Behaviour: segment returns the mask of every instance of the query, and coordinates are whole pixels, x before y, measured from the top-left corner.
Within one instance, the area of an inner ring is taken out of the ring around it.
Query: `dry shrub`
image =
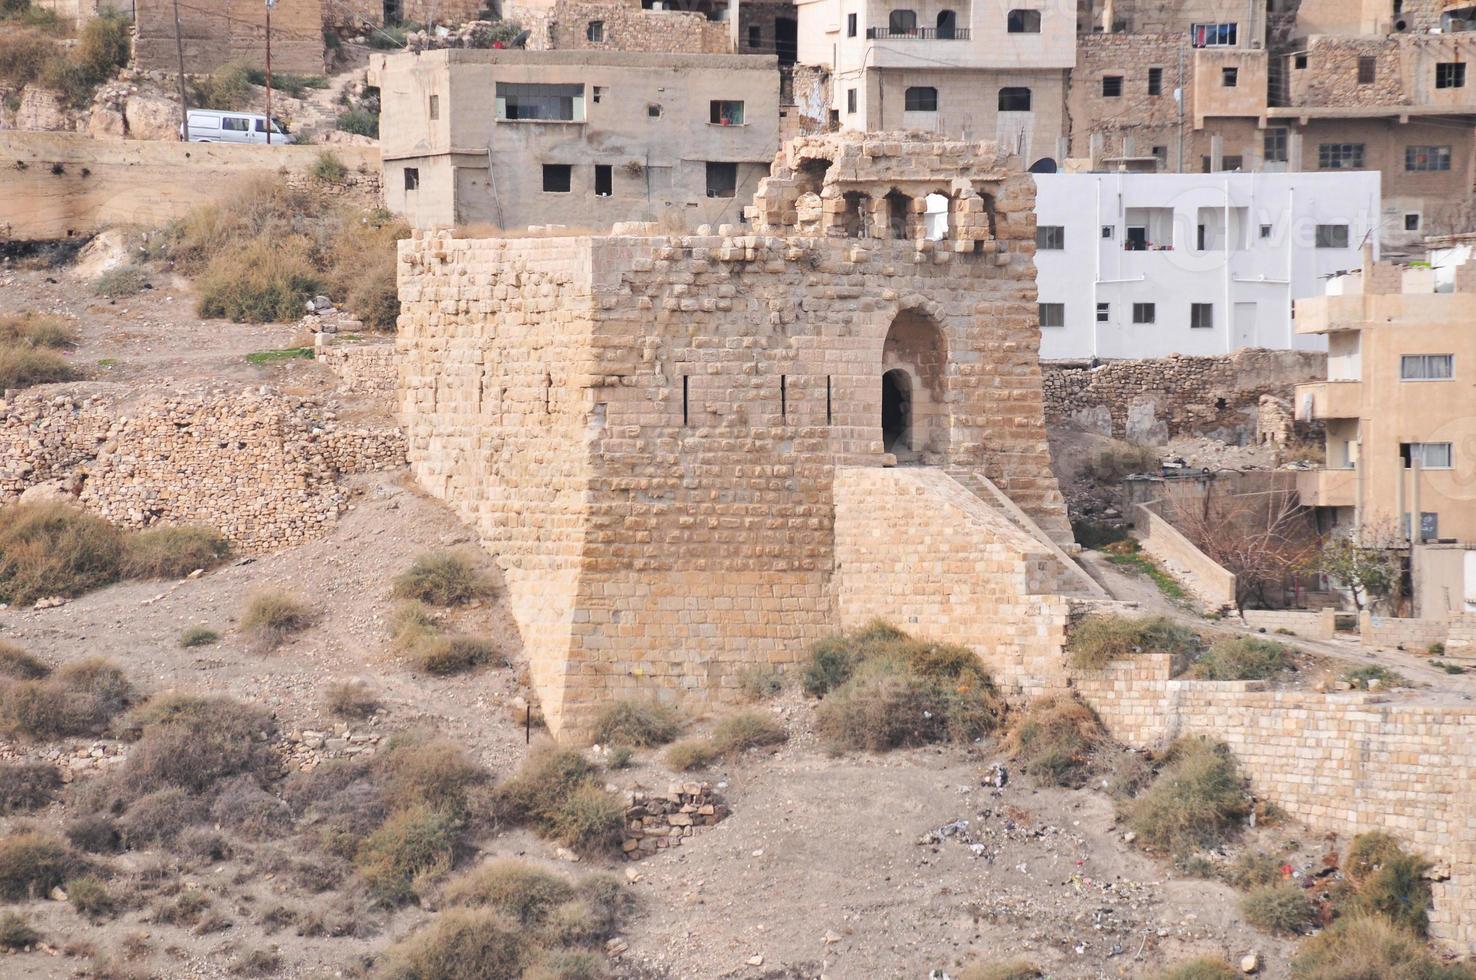
[[[267,711],[222,697],[168,694],[152,699],[127,720],[140,733],[120,771],[130,787],[144,789],[177,786],[197,794],[213,790],[218,782],[243,773],[262,783],[276,774],[281,763],[270,741],[277,728]]]
[[[175,786],[171,786],[143,794],[128,805],[127,810],[116,821],[123,843],[132,850],[152,845],[167,845],[173,842],[185,828],[202,823],[208,816],[208,803],[188,790]]]
[[[1113,662],[1140,653],[1165,653],[1184,656],[1198,648],[1199,638],[1193,631],[1163,616],[1133,617],[1094,614],[1083,618],[1072,630],[1067,645],[1069,666],[1078,669],[1101,669]]]
[[[521,980],[530,957],[529,946],[517,925],[495,911],[455,908],[439,914],[431,925],[389,949],[383,973],[386,980],[463,980],[474,977],[480,980]]]
[[[505,858],[488,863],[453,882],[446,889],[445,900],[454,905],[491,908],[506,915],[524,928],[532,928],[542,924],[554,908],[572,900],[576,894],[573,884],[565,878],[520,860]]]
[[[1209,680],[1253,680],[1272,679],[1296,669],[1290,650],[1281,643],[1249,637],[1219,639],[1192,666],[1189,673],[1195,678]]]
[[[1023,771],[1050,785],[1077,788],[1084,786],[1092,773],[1093,763],[1107,735],[1098,718],[1088,707],[1071,695],[1058,694],[1044,696],[1034,701],[1010,729],[1004,744],[1006,754],[1016,762]]]
[[[865,627],[822,639],[812,646],[810,659],[802,678],[802,689],[810,696],[819,697],[838,687],[850,678],[858,663],[876,656],[889,656],[895,648],[909,639],[905,633],[879,620],[874,620]]]
[[[1282,866],[1285,862],[1284,857],[1276,853],[1262,850],[1245,851],[1225,870],[1223,877],[1227,883],[1240,890],[1244,891],[1280,883],[1283,879]]]
[[[1215,957],[1206,956],[1180,963],[1170,967],[1159,975],[1159,980],[1240,980],[1242,974],[1223,960]]]
[[[410,236],[410,226],[397,219],[374,215],[346,225],[335,243],[328,273],[330,288],[350,314],[371,330],[390,332],[396,328],[400,307],[397,283],[397,242]]]
[[[463,604],[489,594],[492,589],[486,578],[465,556],[454,552],[441,551],[420,555],[410,568],[395,579],[392,592],[397,598],[416,601],[444,607]]]
[[[405,736],[392,741],[374,765],[383,783],[385,797],[392,807],[405,807],[421,804],[459,814],[470,810],[471,793],[490,779],[487,771],[471,760],[460,746],[444,740]]]
[[[140,267],[129,265],[109,271],[93,280],[92,285],[93,291],[100,296],[111,299],[125,298],[136,295],[148,285],[147,271]]]
[[[152,918],[155,923],[185,927],[196,925],[213,904],[206,894],[193,887],[168,900],[164,901],[155,907]]]
[[[116,899],[99,879],[90,875],[67,880],[64,887],[69,902],[80,914],[95,922],[110,918],[117,913],[118,903]]]
[[[325,691],[324,705],[330,714],[342,718],[353,720],[362,720],[372,716],[380,709],[381,703],[377,694],[367,683],[361,680],[350,680],[331,683]]]
[[[203,108],[219,110],[242,110],[253,96],[248,67],[241,64],[229,64],[218,69],[208,76],[198,77],[192,82],[193,104]]]
[[[535,749],[513,777],[498,788],[494,801],[498,814],[510,822],[530,824],[538,832],[580,853],[591,855],[609,852],[619,842],[623,825],[623,806],[617,798],[599,787],[594,767],[578,752],[543,743]]]
[[[0,900],[17,901],[42,897],[61,884],[79,868],[80,860],[63,841],[37,831],[21,831],[0,838]]]
[[[252,595],[242,615],[241,628],[258,651],[269,652],[276,649],[289,637],[310,627],[316,618],[311,607],[284,590],[276,588],[265,588]]]
[[[1443,964],[1433,956],[1418,936],[1378,916],[1354,915],[1338,919],[1332,926],[1302,943],[1292,961],[1292,976],[1298,980],[1459,980],[1472,980],[1476,972],[1464,964]]]
[[[274,976],[280,973],[283,963],[280,953],[275,949],[259,949],[248,950],[232,967],[232,973],[238,976],[253,977],[261,977]]]
[[[1316,922],[1315,908],[1300,885],[1289,883],[1279,883],[1254,888],[1243,897],[1240,904],[1242,914],[1252,925],[1270,932],[1286,935],[1296,935],[1304,932]]]
[[[681,730],[682,716],[671,706],[652,700],[619,700],[610,703],[601,710],[594,723],[593,739],[596,743],[624,745],[640,748],[659,746],[672,741]]]
[[[301,316],[306,300],[322,290],[322,280],[306,244],[300,240],[291,239],[278,243],[257,239],[243,244],[236,250],[222,252],[212,258],[197,281],[199,296],[197,311],[199,316],[224,318],[236,322],[260,323],[293,321]]]
[[[707,767],[717,760],[720,755],[707,737],[693,736],[676,741],[667,748],[664,756],[667,766],[678,771],[693,771]]]
[[[993,731],[1003,718],[1006,705],[991,682],[971,683],[968,678],[929,677],[918,673],[904,662],[882,659],[864,662],[845,683],[824,698],[816,715],[817,730],[836,748],[880,751],[939,742],[969,743]]]
[[[414,668],[430,675],[443,677],[459,674],[491,664],[505,664],[504,660],[490,640],[459,633],[423,636],[406,654]]]
[[[78,340],[76,330],[65,321],[55,317],[27,313],[19,314],[0,315],[0,346],[17,346],[58,350],[75,346]]]
[[[11,813],[36,809],[46,805],[54,799],[61,786],[61,778],[57,767],[48,763],[17,762],[0,764],[0,813]]]
[[[116,852],[121,846],[121,835],[116,823],[111,816],[101,813],[80,815],[68,823],[65,830],[68,841],[75,847],[85,852],[101,854]]]
[[[215,825],[233,830],[253,839],[261,839],[274,836],[291,828],[292,815],[288,804],[260,787],[253,776],[239,775],[221,784],[208,813]]]
[[[589,950],[577,949],[557,949],[538,953],[538,958],[523,974],[523,980],[607,980],[611,976],[606,961],[598,954]]]
[[[0,345],[0,390],[25,388],[36,385],[59,383],[75,380],[81,376],[64,357],[50,350],[10,345]]]
[[[130,577],[154,579],[181,578],[197,570],[207,570],[219,564],[229,554],[229,544],[225,536],[212,528],[192,525],[173,527],[155,527],[133,534],[127,539],[123,563],[123,574]]]
[[[1250,811],[1235,760],[1225,744],[1200,737],[1185,737],[1178,738],[1165,753],[1158,775],[1143,794],[1125,806],[1127,820],[1143,846],[1179,857],[1202,847],[1217,845],[1229,836]]]
[[[394,813],[357,848],[355,864],[366,885],[377,900],[389,905],[400,904],[417,899],[434,881],[448,872],[455,862],[464,826],[457,815],[418,805]]]
[[[60,503],[14,504],[0,509],[0,601],[21,606],[49,596],[74,596],[117,580],[121,573],[125,542],[124,533],[104,520]]]
[[[717,753],[724,755],[735,755],[754,748],[778,745],[787,741],[788,735],[783,725],[769,713],[756,711],[741,711],[720,719],[714,727],[710,736],[710,742]]]
[[[1428,929],[1428,913],[1432,906],[1431,886],[1426,877],[1433,865],[1421,856],[1408,853],[1392,838],[1380,831],[1356,836],[1342,865],[1345,874],[1355,889],[1355,908],[1370,914],[1379,915],[1419,936],[1424,936]]]
[[[114,717],[128,706],[133,696],[133,689],[118,667],[103,658],[90,658],[68,664],[43,679],[0,683],[0,729],[13,736],[44,740],[73,736],[102,734]]]
[[[0,678],[7,678],[19,680],[37,680],[48,676],[51,672],[50,666],[13,644],[0,639]]]
[[[958,975],[958,980],[1036,980],[1044,975],[1039,968],[1024,960],[1015,960],[993,964],[974,964],[964,968]]]
[[[15,912],[11,911],[0,915],[0,949],[19,952],[37,945],[41,940],[41,934],[30,926],[25,918]]]
[[[63,48],[41,31],[32,27],[16,27],[6,24],[0,31],[0,87],[17,91],[27,85],[55,73],[57,64],[64,62]]]
[[[191,648],[216,644],[220,639],[220,635],[215,630],[202,626],[195,626],[187,629],[181,634],[179,643],[182,648]]]
[[[755,666],[744,669],[739,675],[739,689],[748,701],[762,701],[781,694],[785,687],[786,678],[782,670],[776,667]]]

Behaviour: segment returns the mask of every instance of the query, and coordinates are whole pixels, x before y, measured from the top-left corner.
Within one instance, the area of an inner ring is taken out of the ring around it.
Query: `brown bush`
[[[573,884],[564,877],[543,870],[522,860],[504,858],[492,861],[451,883],[444,892],[446,901],[455,905],[491,908],[504,914],[524,928],[540,926],[553,909],[574,899],[575,891]]]
[[[55,65],[65,61],[62,47],[40,30],[32,27],[15,27],[7,24],[0,32],[0,87],[18,91],[26,85],[39,80],[55,71]]]
[[[87,875],[68,880],[63,887],[69,902],[78,913],[95,922],[110,918],[116,914],[119,903],[98,878]]]
[[[74,596],[117,580],[121,573],[124,544],[123,533],[103,520],[58,502],[33,504],[14,504],[0,509],[0,601],[22,606],[48,596]]]
[[[0,315],[0,345],[11,345],[58,350],[75,346],[78,340],[76,330],[64,320],[54,317],[26,313],[20,314]]]
[[[1025,960],[1013,960],[1001,963],[971,965],[960,972],[958,980],[1034,980],[1044,975],[1041,970]]]
[[[430,926],[393,946],[387,953],[384,975],[388,980],[463,980],[474,977],[480,980],[520,980],[531,957],[529,946],[516,925],[494,910],[457,908],[442,912]]]
[[[787,741],[788,735],[783,725],[771,713],[756,711],[740,711],[720,719],[713,728],[710,740],[715,751],[723,755],[736,755],[751,749],[778,745]]]
[[[457,633],[422,636],[406,653],[413,667],[425,673],[435,676],[449,676],[469,671],[485,665],[505,662],[492,642],[488,639]]]
[[[1025,713],[1014,722],[1004,742],[1004,750],[1025,772],[1049,785],[1079,788],[1090,778],[1094,761],[1108,735],[1092,710],[1071,695],[1045,695],[1031,703]]]
[[[673,742],[666,750],[664,756],[667,765],[677,771],[692,771],[705,768],[718,760],[720,754],[707,737],[693,736]]]
[[[52,672],[49,665],[13,644],[0,640],[0,678],[8,678],[20,680],[37,680],[47,676]]]
[[[1423,857],[1406,852],[1393,838],[1381,832],[1371,832],[1356,836],[1342,865],[1345,875],[1355,888],[1355,908],[1367,913],[1379,915],[1419,936],[1424,936],[1428,929],[1428,915],[1433,903],[1431,887],[1426,875],[1433,865]]]
[[[496,810],[502,818],[515,823],[530,823],[537,832],[584,854],[596,854],[612,849],[620,840],[624,808],[617,798],[600,787],[596,779],[596,770],[580,753],[545,744],[536,748],[513,778],[499,786],[494,798]]]
[[[10,901],[33,899],[44,896],[60,885],[80,867],[80,861],[64,842],[37,831],[24,831],[0,837],[0,898]]]
[[[54,799],[61,786],[61,776],[56,766],[46,763],[17,762],[0,764],[0,813],[12,813],[35,809],[46,805]]]
[[[0,949],[17,952],[25,950],[38,944],[42,939],[41,934],[29,925],[25,918],[12,910],[0,915]]]
[[[289,322],[301,316],[306,300],[322,290],[323,280],[313,261],[308,242],[298,236],[275,242],[257,238],[240,244],[238,248],[215,254],[197,280],[198,300],[198,316],[250,323]]]
[[[169,845],[185,828],[199,824],[206,820],[209,814],[207,802],[191,791],[175,786],[169,786],[140,796],[130,804],[117,822],[123,843],[132,850],[152,845]]]
[[[100,657],[69,663],[43,679],[0,684],[0,728],[12,736],[43,740],[72,736],[102,734],[112,718],[127,707],[133,696],[132,687],[116,666]]]
[[[373,765],[384,781],[385,795],[391,806],[401,808],[421,804],[454,813],[463,813],[469,809],[469,795],[473,789],[486,783],[490,777],[487,771],[469,758],[460,746],[445,740],[404,737],[393,741]]]
[[[1115,661],[1140,653],[1166,653],[1176,655],[1188,654],[1198,649],[1199,638],[1193,631],[1163,616],[1135,617],[1093,614],[1086,617],[1073,628],[1067,644],[1069,666],[1078,669],[1100,669]]]
[[[357,680],[331,683],[324,692],[324,707],[332,714],[338,717],[353,720],[361,720],[371,717],[380,709],[381,703],[377,695],[367,683]]]
[[[281,799],[262,789],[252,775],[238,775],[224,782],[219,788],[209,811],[210,818],[218,826],[229,828],[252,839],[261,839],[277,835],[291,829],[292,817],[290,808]]]
[[[991,683],[972,684],[965,678],[932,677],[919,673],[910,664],[884,659],[865,660],[845,683],[828,694],[821,703],[816,718],[816,728],[835,748],[880,751],[944,741],[968,743],[989,733],[997,727],[1005,714],[1005,703]]]
[[[1242,898],[1240,906],[1243,915],[1252,925],[1270,932],[1286,935],[1296,935],[1309,929],[1316,921],[1315,910],[1305,891],[1298,885],[1290,883],[1279,883],[1254,888]]]
[[[1223,960],[1215,957],[1200,957],[1173,966],[1160,974],[1158,980],[1238,980],[1243,975]]]
[[[264,588],[252,595],[242,615],[241,628],[258,650],[264,652],[275,650],[289,637],[310,627],[316,618],[312,608],[286,591],[275,588]]]
[[[663,745],[673,740],[681,729],[682,717],[673,707],[653,700],[640,701],[627,699],[611,702],[601,709],[594,723],[593,740],[600,744],[623,745],[641,748]]]
[[[229,545],[225,536],[210,527],[188,526],[154,527],[134,534],[127,539],[123,564],[124,574],[130,577],[155,579],[183,577],[198,569],[208,570],[219,564],[229,554]]]
[[[437,879],[449,871],[455,862],[463,828],[462,820],[456,815],[418,805],[396,812],[364,840],[357,850],[354,863],[370,892],[383,903],[393,905],[416,899]]]
[[[1145,792],[1126,806],[1127,820],[1143,846],[1180,857],[1200,847],[1217,845],[1233,832],[1250,810],[1236,762],[1225,744],[1198,737],[1183,737],[1173,742],[1162,759],[1162,769]]]
[[[1382,980],[1472,980],[1476,972],[1465,964],[1444,964],[1431,954],[1419,937],[1379,916],[1353,915],[1340,918],[1330,927],[1302,943],[1292,961],[1292,976],[1298,980],[1360,980],[1366,978]]]
[[[37,385],[61,383],[78,379],[80,375],[64,357],[53,351],[23,346],[0,344],[0,390],[25,388]]]
[[[277,774],[281,762],[270,740],[277,728],[266,711],[222,697],[202,697],[185,694],[167,694],[153,699],[127,718],[125,729],[139,734],[121,769],[130,786],[142,790],[166,787],[180,787],[196,794],[212,790],[218,782],[243,773],[261,784]]]
[[[393,593],[397,598],[422,602],[444,607],[459,605],[490,594],[491,584],[466,556],[455,552],[440,551],[420,555],[410,568],[395,579]]]
[[[66,825],[66,836],[73,846],[85,852],[102,854],[116,852],[121,847],[121,836],[115,821],[111,816],[101,813],[79,815]]]
[[[349,222],[334,244],[332,263],[328,271],[329,287],[347,311],[371,330],[390,332],[396,328],[400,307],[397,283],[397,242],[410,236],[410,226],[396,219]]]

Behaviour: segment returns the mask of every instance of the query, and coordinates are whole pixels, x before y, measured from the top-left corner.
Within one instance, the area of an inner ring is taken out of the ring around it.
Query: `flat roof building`
[[[775,56],[667,54],[602,51],[449,50],[375,56],[370,79],[382,89],[381,137],[386,205],[420,229],[478,223],[506,229],[548,224],[600,230],[625,220],[672,220],[683,226],[742,221],[742,207],[752,196],[778,147],[779,75]]]

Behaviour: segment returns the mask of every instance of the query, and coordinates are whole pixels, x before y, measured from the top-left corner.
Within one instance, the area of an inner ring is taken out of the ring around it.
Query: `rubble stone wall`
[[[212,0],[208,3],[178,4],[179,32],[187,74],[208,74],[228,64],[242,64],[260,69],[265,66],[266,6],[257,0]],[[272,65],[278,71],[317,75],[325,72],[322,0],[296,0],[277,6],[272,17]],[[146,70],[176,70],[179,52],[176,42],[175,5],[166,0],[136,0],[135,65]]]
[[[597,0],[559,0],[553,4],[508,5],[507,16],[532,32],[528,46],[532,50],[587,50],[725,54],[734,53],[728,24],[712,21],[700,12],[673,10],[645,10],[637,3],[614,3]],[[591,40],[589,26],[594,21],[603,25],[599,40]]]
[[[1214,435],[1240,444],[1255,441],[1262,394],[1288,397],[1296,384],[1325,378],[1325,354],[1308,352],[1243,349],[1228,356],[1184,357],[1108,362],[1096,368],[1065,362],[1043,364],[1046,419],[1050,425],[1073,424],[1129,441],[1157,445],[1182,435]]]
[[[1137,747],[1160,747],[1179,735],[1201,734],[1226,741],[1249,778],[1253,790],[1315,828],[1350,835],[1380,828],[1450,865],[1450,880],[1434,883],[1436,901],[1430,923],[1435,936],[1469,950],[1476,945],[1476,789],[1464,776],[1476,762],[1476,747],[1470,739],[1476,708],[1392,701],[1382,694],[1266,689],[1264,682],[1216,682],[1173,679],[1169,655],[1146,655],[1115,663],[1100,671],[1078,672],[1073,684],[1115,737]]]
[[[218,391],[163,395],[134,406],[109,393],[85,398],[63,395],[22,394],[5,403],[0,420],[0,503],[15,500],[30,487],[50,483],[88,510],[122,527],[141,528],[156,524],[208,524],[224,533],[237,551],[249,554],[273,551],[319,537],[332,526],[347,498],[337,480],[343,475],[394,468],[404,464],[404,443],[396,430],[341,429],[319,402],[254,392]]]
[[[399,357],[394,342],[386,341],[378,343],[357,343],[325,344],[317,346],[314,353],[316,361],[334,373],[339,382],[339,390],[351,393],[378,395],[393,395],[398,389]]]
[[[478,18],[481,13],[495,6],[488,0],[400,0],[403,21],[424,25],[433,21],[438,25],[453,25]],[[384,0],[322,0],[323,25],[355,29],[367,21],[376,26],[384,26]]]

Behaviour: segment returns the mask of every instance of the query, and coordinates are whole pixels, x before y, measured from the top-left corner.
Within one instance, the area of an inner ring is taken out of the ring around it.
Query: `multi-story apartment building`
[[[831,125],[871,131],[926,130],[972,139],[994,139],[1028,163],[1052,170],[1061,156],[1066,75],[1075,63],[1075,15],[1066,3],[1032,0],[797,0],[799,28],[798,63],[829,70],[828,108]]]
[[[1036,262],[1043,359],[1160,357],[1176,353],[1194,355],[1222,354],[1243,347],[1321,349],[1322,337],[1293,332],[1292,301],[1321,294],[1328,276],[1360,267],[1363,246],[1378,249],[1379,175],[1371,171],[1330,174],[1183,174],[1092,173],[1036,175]]]
[[[1078,60],[1069,95],[1073,155],[1090,156],[1098,167],[1179,171],[1301,171],[1378,170],[1384,177],[1383,242],[1389,253],[1410,254],[1424,236],[1464,230],[1472,215],[1473,127],[1476,123],[1476,76],[1467,84],[1469,30],[1476,27],[1476,4],[1430,0],[1321,0],[1250,2],[1096,0],[1084,6]]]
[[[376,56],[371,64],[371,83],[381,87],[385,204],[419,228],[483,222],[505,229],[547,224],[599,229],[618,221],[673,219],[685,225],[742,221],[742,202],[750,199],[778,147],[779,75],[774,56],[452,49]]]

